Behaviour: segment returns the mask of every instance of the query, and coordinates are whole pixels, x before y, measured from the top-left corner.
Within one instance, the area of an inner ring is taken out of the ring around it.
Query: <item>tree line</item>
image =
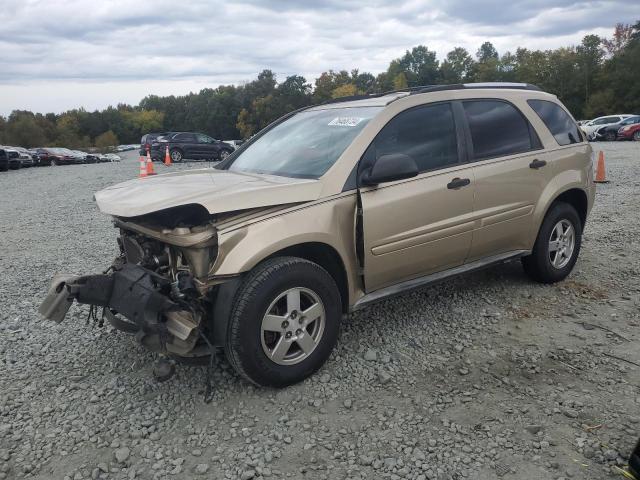
[[[490,41],[483,43],[473,57],[465,48],[454,48],[440,62],[435,52],[422,45],[414,47],[399,58],[392,60],[385,71],[376,75],[356,69],[324,72],[311,84],[302,76],[292,74],[279,83],[271,70],[263,70],[255,80],[239,85],[229,85],[203,89],[199,92],[180,96],[147,96],[136,106],[123,104],[91,112],[78,108],[59,114],[15,110],[6,118],[0,116],[0,143],[29,147],[49,145],[82,148],[93,146],[103,148],[120,143],[136,143],[144,133],[155,131],[198,131],[220,139],[236,139],[249,137],[278,117],[292,110],[346,96],[375,93],[425,85],[496,81],[532,83],[559,97],[578,120],[613,113],[640,113],[640,20],[633,25],[617,24],[610,39],[587,34],[579,45],[547,50],[532,50],[520,48],[500,54]]]

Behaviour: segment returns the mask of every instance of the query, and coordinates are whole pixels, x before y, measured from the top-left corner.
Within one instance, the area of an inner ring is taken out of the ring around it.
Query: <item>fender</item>
[[[358,269],[355,248],[355,227],[356,193],[352,192],[323,202],[313,203],[285,214],[261,220],[231,231],[221,231],[219,235],[219,252],[211,273],[215,276],[230,276],[249,271],[266,258],[281,250],[305,243],[317,243],[326,244],[337,252],[346,270],[350,305],[358,293],[358,282],[354,274]],[[331,208],[327,208],[327,202],[331,202]]]

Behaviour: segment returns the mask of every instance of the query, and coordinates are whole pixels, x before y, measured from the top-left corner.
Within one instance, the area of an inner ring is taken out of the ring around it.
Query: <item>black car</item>
[[[636,115],[631,117],[628,117],[614,124],[602,127],[594,133],[596,140],[602,140],[613,141],[618,138],[618,133],[619,129],[625,126],[640,123],[640,115]]]
[[[0,149],[0,171],[8,171],[9,169],[9,161],[8,156],[5,150],[1,148]]]
[[[151,148],[151,155],[152,159],[163,160],[165,156],[167,147],[168,147],[172,162],[180,162],[185,159],[223,160],[235,150],[232,146],[224,142],[200,133],[182,132],[177,132],[162,136],[152,143]]]
[[[18,151],[5,147],[4,149],[8,158],[8,163],[9,169],[16,170],[22,168],[22,163]]]
[[[159,137],[171,134],[173,132],[163,132],[159,133],[150,133],[146,134],[141,138],[141,142],[139,151],[139,155],[144,156],[146,155],[147,151],[151,149],[151,144],[159,138]]]
[[[33,155],[30,151],[22,147],[5,147],[6,149],[10,149],[14,150],[18,152],[22,168],[28,168],[33,166],[37,166],[37,157]]]

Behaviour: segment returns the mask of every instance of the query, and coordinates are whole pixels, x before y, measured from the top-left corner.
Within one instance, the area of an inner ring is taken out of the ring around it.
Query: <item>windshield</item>
[[[323,175],[335,162],[356,136],[375,115],[382,110],[382,107],[360,107],[305,111],[298,113],[274,127],[241,151],[227,168],[232,171],[238,171],[304,178],[317,178]]]

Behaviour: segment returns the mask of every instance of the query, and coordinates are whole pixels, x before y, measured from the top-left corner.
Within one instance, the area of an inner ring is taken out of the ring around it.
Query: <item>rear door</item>
[[[212,138],[206,135],[202,134],[196,134],[198,142],[199,155],[203,158],[209,159],[213,158],[217,158],[218,154],[218,149],[216,145],[216,141]]]
[[[172,143],[176,144],[175,146],[180,148],[183,152],[184,158],[191,159],[198,158],[198,145],[197,140],[194,134],[190,133],[177,133],[172,139]]]
[[[543,190],[552,177],[554,168],[551,156],[543,150],[537,134],[523,113],[513,104],[501,99],[479,99],[461,101],[467,126],[466,130],[475,181],[474,224],[471,250],[468,258],[469,262],[482,258],[530,248],[531,231],[533,212]]]
[[[383,155],[398,153],[408,155],[414,159],[420,171],[417,177],[360,189],[364,246],[364,271],[366,292],[370,292],[403,281],[461,265],[469,251],[472,235],[472,213],[474,180],[471,166],[463,164],[464,152],[463,137],[458,134],[453,107],[449,101],[415,107],[399,113],[380,131],[361,159],[360,171],[370,167]]]

